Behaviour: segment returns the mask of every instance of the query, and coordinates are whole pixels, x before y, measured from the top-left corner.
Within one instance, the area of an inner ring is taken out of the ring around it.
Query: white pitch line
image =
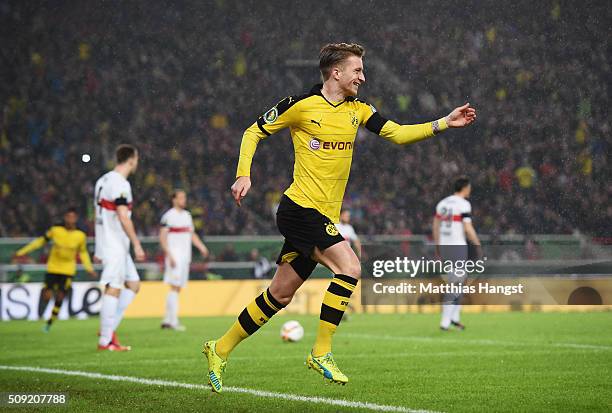
[[[462,339],[464,338],[453,339],[434,337],[412,336],[375,335],[369,334],[342,333],[342,337],[370,340],[404,341],[423,342],[457,343],[462,344],[476,344],[502,346],[516,346],[520,347],[529,346],[548,346],[566,348],[577,348],[595,350],[612,350],[612,346],[589,344],[574,343],[534,342],[518,342],[483,339]]]
[[[556,347],[575,348],[587,349],[600,350],[612,350],[612,346],[596,345],[591,344],[569,343],[552,343],[551,345]]]
[[[416,410],[401,406],[383,405],[373,403],[344,400],[313,396],[305,396],[287,393],[283,393],[236,387],[223,387],[224,392],[229,392],[246,394],[258,397],[281,399],[285,400],[337,406],[348,408],[366,409],[374,411],[389,412],[414,413],[435,413],[437,412],[426,410]],[[156,379],[148,379],[130,376],[110,375],[98,373],[79,371],[54,369],[28,366],[16,366],[0,365],[0,370],[24,371],[29,372],[56,374],[68,376],[74,376],[123,382],[128,382],[154,386],[173,387],[210,391],[210,387],[206,385],[186,383]]]
[[[548,346],[572,349],[607,350],[612,350],[612,345],[604,345],[584,343],[574,343],[562,342],[558,343],[552,342],[543,342],[525,341],[521,342],[515,341],[508,341],[485,339],[478,339],[460,338],[454,339],[450,338],[426,336],[400,336],[380,334],[342,333],[342,337],[370,340],[405,341],[422,342],[437,342],[442,343],[473,344],[503,346],[515,346],[519,347],[530,346]],[[268,331],[258,332],[259,335],[268,334],[276,334]],[[306,337],[315,336],[315,333],[305,333]],[[461,334],[459,331],[457,334]]]

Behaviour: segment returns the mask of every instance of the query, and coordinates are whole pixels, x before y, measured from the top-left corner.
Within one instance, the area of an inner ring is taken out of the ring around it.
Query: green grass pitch
[[[140,411],[271,412],[304,411],[365,411],[369,409],[315,402],[309,398],[319,397],[376,404],[369,411],[383,411],[385,405],[417,410],[448,412],[505,412],[612,411],[612,312],[594,313],[481,313],[463,315],[466,331],[438,331],[438,314],[356,314],[340,326],[334,341],[334,353],[337,361],[350,380],[346,387],[328,383],[304,366],[304,360],[313,342],[317,324],[317,316],[279,316],[238,347],[230,358],[224,379],[224,386],[304,396],[301,401],[231,391],[218,395],[201,388],[191,389],[58,374],[0,369],[0,392],[68,392],[70,411]],[[160,331],[158,319],[125,319],[119,330],[121,341],[134,347],[130,353],[102,353],[95,351],[98,319],[58,321],[49,334],[41,333],[41,322],[0,322],[0,366],[30,366],[199,384],[205,384],[205,364],[200,351],[203,340],[218,337],[234,321],[231,317],[183,319],[187,332]],[[298,343],[283,343],[279,337],[280,325],[291,318],[300,321],[306,330],[305,339]],[[26,411],[66,410],[61,408],[33,407]]]

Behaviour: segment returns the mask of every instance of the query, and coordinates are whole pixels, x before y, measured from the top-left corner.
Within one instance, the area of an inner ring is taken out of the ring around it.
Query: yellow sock
[[[332,337],[336,330],[348,305],[351,295],[355,288],[357,283],[357,279],[341,274],[336,274],[332,280],[325,294],[322,305],[318,330],[316,340],[312,350],[313,356],[319,357],[331,352]]]
[[[270,294],[269,290],[261,294],[245,308],[227,332],[217,341],[215,349],[216,353],[223,359],[227,359],[232,350],[243,340],[254,333],[274,315],[284,307]]]

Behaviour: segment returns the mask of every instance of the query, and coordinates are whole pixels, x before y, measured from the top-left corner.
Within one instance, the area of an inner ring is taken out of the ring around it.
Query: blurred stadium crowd
[[[37,236],[69,203],[79,206],[86,226],[92,231],[94,180],[112,165],[114,146],[125,141],[141,148],[141,167],[132,181],[136,204],[133,214],[140,234],[157,234],[159,217],[169,205],[169,194],[174,187],[186,188],[197,227],[206,234],[276,234],[273,208],[291,179],[293,155],[288,131],[260,143],[252,173],[253,188],[242,208],[235,207],[230,195],[243,130],[269,107],[286,95],[303,93],[318,81],[318,49],[327,42],[352,41],[365,45],[366,84],[361,95],[386,117],[407,124],[436,119],[467,100],[479,109],[478,124],[464,131],[453,131],[429,141],[400,148],[364,130],[359,131],[345,205],[352,210],[355,227],[360,234],[428,234],[435,203],[450,192],[450,183],[457,174],[466,174],[473,180],[473,213],[477,230],[487,234],[581,232],[602,236],[610,235],[612,182],[607,161],[610,148],[610,8],[602,1],[586,5],[562,1],[520,1],[505,5],[492,2],[458,7],[434,3],[319,1],[293,8],[285,2],[222,1],[167,3],[104,1],[94,6],[89,2],[1,2],[0,99],[0,236]],[[83,152],[92,155],[92,162],[81,162]]]

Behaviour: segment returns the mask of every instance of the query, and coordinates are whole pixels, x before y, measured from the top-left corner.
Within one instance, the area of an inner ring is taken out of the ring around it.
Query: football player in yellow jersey
[[[361,267],[358,257],[339,233],[334,224],[338,219],[350,170],[357,130],[360,125],[396,144],[409,144],[431,137],[447,129],[468,126],[476,120],[476,111],[468,103],[456,108],[448,115],[432,122],[414,125],[400,125],[381,116],[374,107],[356,98],[359,88],[365,81],[363,62],[364,49],[359,44],[327,44],[320,52],[320,69],[324,83],[315,86],[305,95],[287,97],[262,115],[243,135],[235,183],[230,187],[238,207],[251,188],[250,167],[257,145],[270,135],[284,128],[290,128],[295,154],[293,181],[282,197],[277,214],[277,224],[285,242],[277,262],[278,268],[268,289],[260,295],[245,308],[231,327],[220,339],[206,342],[203,350],[208,360],[208,378],[214,392],[222,391],[222,375],[230,352],[245,338],[253,334],[276,313],[288,304],[296,291],[311,274],[317,263],[324,265],[335,274],[323,298],[316,341],[306,361],[307,365],[331,381],[344,384],[349,381],[335,363],[331,350],[332,337],[340,321],[360,277]]]
[[[96,277],[86,246],[86,234],[77,228],[78,215],[76,209],[71,207],[64,213],[64,225],[55,225],[48,229],[44,235],[35,239],[15,253],[15,257],[22,257],[33,251],[42,247],[50,240],[53,244],[47,262],[47,272],[41,296],[41,305],[39,309],[40,314],[45,309],[50,299],[54,295],[54,306],[50,317],[44,327],[44,331],[48,332],[52,324],[59,314],[65,295],[69,292],[76,269],[77,256],[79,257],[86,270],[92,277]]]

